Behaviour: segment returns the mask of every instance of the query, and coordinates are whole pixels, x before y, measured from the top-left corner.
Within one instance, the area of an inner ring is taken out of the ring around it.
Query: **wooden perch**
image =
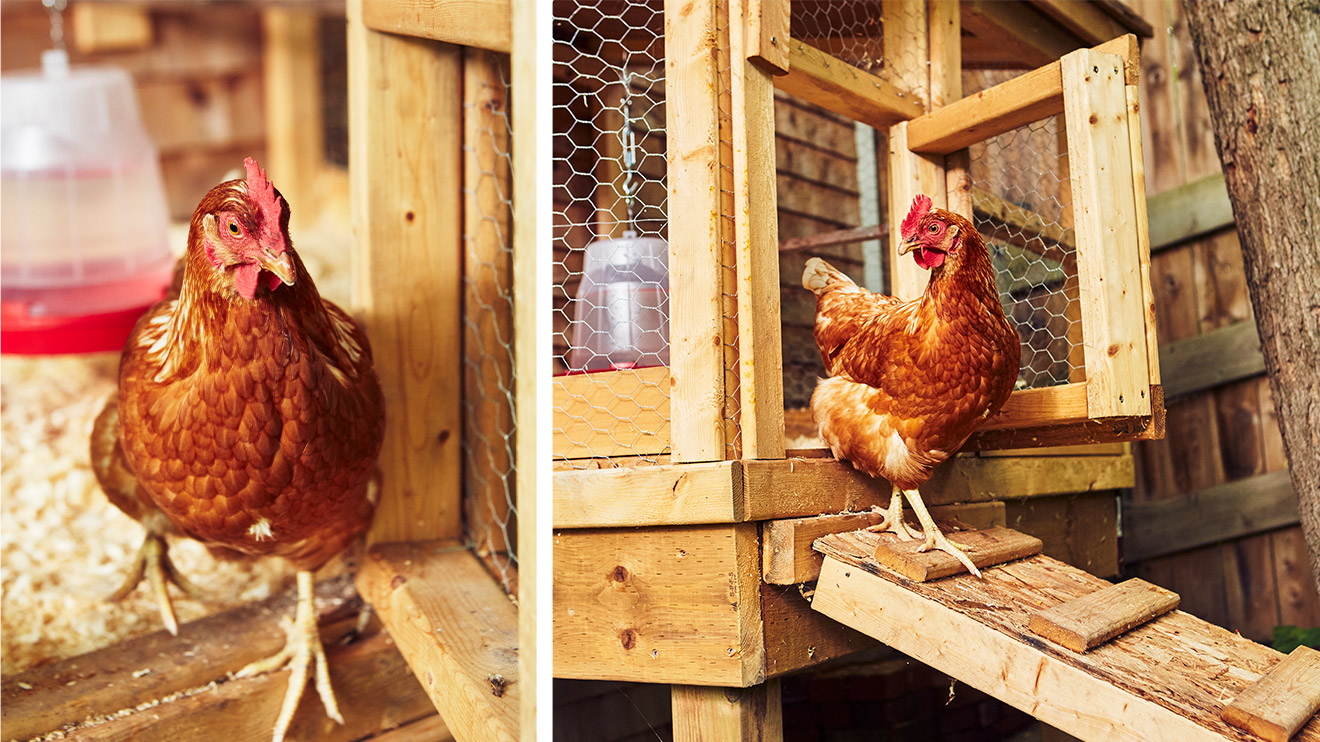
[[[1134,578],[1117,585],[1107,587],[1080,598],[1054,606],[1032,616],[1029,625],[1030,631],[1077,652],[1084,652],[1172,610],[1179,604],[1179,595],[1139,579]]]
[[[1227,722],[1272,742],[1285,742],[1301,728],[1320,708],[1320,652],[1305,646],[1299,646],[1258,681],[1235,698],[1223,711],[1222,718]]]
[[[910,580],[924,582],[966,572],[965,566],[953,556],[945,552],[933,550],[921,552],[922,540],[898,541],[894,534],[881,534],[883,538],[874,550],[876,561]],[[1004,527],[995,527],[983,530],[958,532],[947,534],[950,541],[963,548],[967,555],[979,569],[1039,553],[1043,545],[1040,539]]]

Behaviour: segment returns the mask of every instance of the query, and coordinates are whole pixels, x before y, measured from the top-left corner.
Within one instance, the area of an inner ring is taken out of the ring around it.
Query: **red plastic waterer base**
[[[153,305],[154,301],[140,306],[113,312],[79,316],[55,316],[33,317],[28,315],[25,304],[14,302],[0,302],[0,354],[43,355],[85,353],[121,350],[138,318]]]

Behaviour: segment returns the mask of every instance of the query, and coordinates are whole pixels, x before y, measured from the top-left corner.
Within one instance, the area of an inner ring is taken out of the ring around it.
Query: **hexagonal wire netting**
[[[515,495],[515,395],[512,274],[511,123],[508,106],[510,81],[507,55],[470,50],[465,96],[464,187],[465,204],[464,329],[463,353],[464,371],[464,499],[466,540],[499,577],[506,592],[515,593],[517,509]]]

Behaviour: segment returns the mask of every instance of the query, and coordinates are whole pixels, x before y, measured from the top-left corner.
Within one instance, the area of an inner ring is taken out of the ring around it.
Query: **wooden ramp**
[[[860,531],[823,536],[813,546],[826,556],[812,604],[814,609],[1083,740],[1183,741],[1259,739],[1220,720],[1224,707],[1281,661],[1285,655],[1180,611],[1173,611],[1082,654],[1037,636],[1027,628],[1034,613],[1110,586],[1109,582],[1040,554],[985,570],[983,580],[964,574],[924,583],[911,581],[879,565],[873,557],[878,544],[895,536]],[[1320,717],[1312,718],[1292,739],[1307,742],[1320,742]]]

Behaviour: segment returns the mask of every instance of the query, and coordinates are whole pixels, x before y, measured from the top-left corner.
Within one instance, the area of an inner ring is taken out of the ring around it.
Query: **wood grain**
[[[1299,646],[1270,670],[1262,679],[1249,687],[1224,708],[1223,718],[1226,722],[1272,742],[1285,742],[1320,710],[1320,652],[1305,646]]]
[[[1122,583],[1101,589],[1091,594],[1056,605],[1032,616],[1028,627],[1032,632],[1077,652],[1084,652],[1176,608],[1180,600],[1177,594],[1134,577]]]
[[[511,0],[362,0],[362,17],[368,27],[380,31],[507,53],[511,51]]]
[[[379,545],[371,549],[356,580],[360,592],[373,605],[417,678],[455,736],[462,739],[519,740],[520,705],[523,692],[518,665],[518,616],[516,607],[476,557],[466,549],[431,543]]]
[[[784,92],[872,127],[883,128],[919,115],[924,112],[923,107],[909,96],[904,95],[890,83],[876,77],[799,40],[791,39],[789,43],[789,70],[787,74],[773,77],[774,86]]]
[[[773,680],[748,688],[728,688],[675,685],[672,690],[672,711],[675,742],[774,742],[783,738],[779,682]]]
[[[666,524],[728,523],[743,520],[742,468],[739,462],[712,462],[700,464],[630,467],[602,470],[556,471],[553,476],[553,523],[556,528],[606,527],[629,527]]]
[[[1165,386],[1166,395],[1170,397],[1193,393],[1265,373],[1265,365],[1255,320],[1243,320],[1196,336],[1164,344],[1160,347],[1159,360],[1167,379]]]

